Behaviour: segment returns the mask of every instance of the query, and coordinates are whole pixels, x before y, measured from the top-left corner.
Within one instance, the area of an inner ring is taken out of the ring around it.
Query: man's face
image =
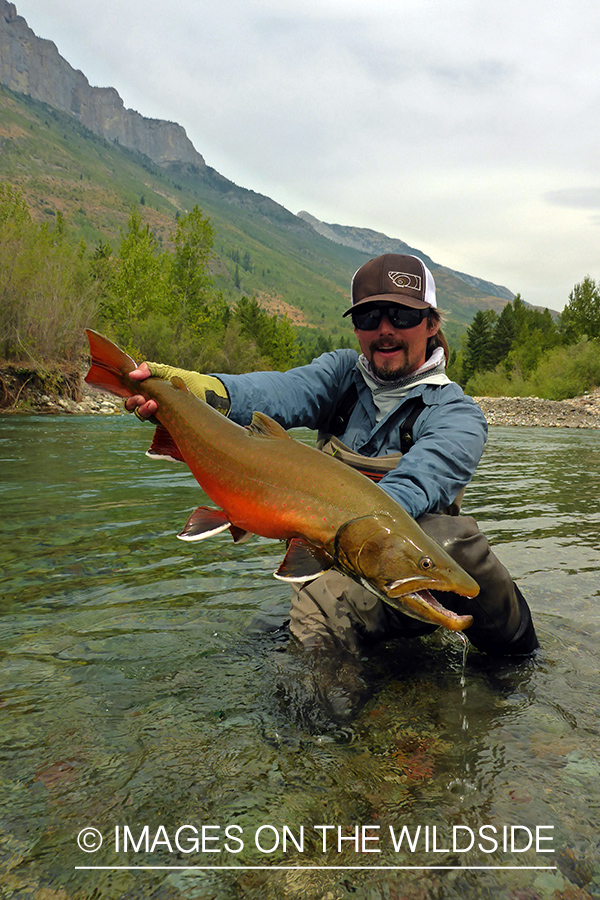
[[[362,352],[369,362],[375,375],[385,381],[395,381],[414,372],[423,365],[426,359],[427,340],[439,331],[439,323],[425,319],[412,328],[395,328],[390,322],[385,314],[376,328],[370,330],[354,328]]]

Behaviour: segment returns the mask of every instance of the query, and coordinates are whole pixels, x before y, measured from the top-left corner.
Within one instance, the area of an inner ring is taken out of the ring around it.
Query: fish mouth
[[[452,592],[471,599],[479,594],[480,588],[476,581],[466,572],[453,573],[449,570],[446,578],[442,577],[444,573],[437,577],[409,576],[385,584],[385,594],[393,599],[406,595],[433,590],[441,592]]]
[[[429,624],[441,626],[456,632],[462,631],[470,626],[473,620],[472,615],[461,615],[444,607],[428,590],[424,589],[394,596],[382,595],[383,600],[394,609],[410,617]]]

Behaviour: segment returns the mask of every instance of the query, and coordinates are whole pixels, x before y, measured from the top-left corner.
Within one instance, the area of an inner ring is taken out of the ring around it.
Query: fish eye
[[[424,570],[429,570],[435,567],[435,565],[432,559],[428,557],[424,557],[420,559],[419,564],[420,568]]]

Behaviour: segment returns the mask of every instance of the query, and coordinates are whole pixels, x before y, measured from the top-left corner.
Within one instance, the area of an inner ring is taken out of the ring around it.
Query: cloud
[[[567,188],[548,192],[544,195],[544,199],[551,205],[584,209],[593,209],[600,208],[600,187],[582,187],[578,188]]]
[[[543,0],[507,0],[502,4],[482,4],[480,0],[370,0],[202,0],[175,0],[166,7],[163,0],[127,0],[107,6],[103,0],[16,0],[18,10],[39,35],[52,39],[72,65],[83,70],[92,84],[115,86],[127,104],[147,116],[179,121],[208,163],[239,184],[267,194],[294,211],[305,208],[321,219],[388,231],[449,266],[505,284],[535,302],[561,308],[576,280],[600,265],[588,210],[597,209],[598,145],[600,141],[600,72],[597,65],[600,23],[595,0],[549,5]]]

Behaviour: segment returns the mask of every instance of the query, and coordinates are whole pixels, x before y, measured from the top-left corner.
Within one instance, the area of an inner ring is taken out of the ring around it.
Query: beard
[[[409,345],[404,341],[399,341],[392,344],[379,341],[376,341],[369,345],[370,365],[373,374],[380,380],[386,382],[395,382],[400,380],[408,375],[413,366],[409,358]],[[400,364],[398,360],[390,359],[389,363],[384,362],[379,364],[375,363],[374,358],[375,350],[392,349],[404,351],[404,362]]]

